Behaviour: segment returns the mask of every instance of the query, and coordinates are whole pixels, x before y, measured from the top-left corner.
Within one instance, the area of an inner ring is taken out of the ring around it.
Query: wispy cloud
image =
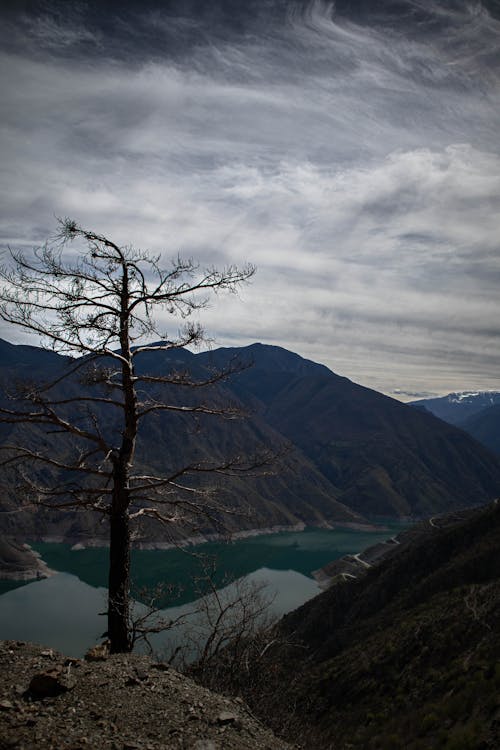
[[[57,12],[8,19],[9,42],[1,59],[4,114],[1,135],[4,181],[0,187],[2,244],[30,245],[41,241],[54,230],[53,215],[68,215],[118,240],[174,255],[179,251],[208,263],[255,261],[260,270],[252,286],[242,292],[243,300],[223,300],[208,311],[205,320],[221,344],[260,340],[284,345],[378,389],[416,391],[500,386],[498,323],[500,164],[498,137],[500,123],[499,70],[493,59],[500,43],[500,24],[479,4],[456,2],[445,11],[438,2],[407,2],[407,15],[389,16],[378,3],[377,14],[346,17],[335,13],[332,3],[287,4],[287,13],[249,16],[229,24],[155,8],[137,14],[89,19],[76,4],[70,16]]]

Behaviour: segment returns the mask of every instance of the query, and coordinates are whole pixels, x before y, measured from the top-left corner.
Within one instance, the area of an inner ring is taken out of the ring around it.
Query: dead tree
[[[4,283],[0,293],[0,318],[39,337],[42,345],[68,357],[68,367],[49,382],[25,384],[17,389],[16,400],[1,407],[0,420],[14,424],[33,425],[45,432],[66,435],[63,452],[54,456],[52,449],[18,441],[4,446],[4,466],[14,465],[23,472],[37,503],[63,509],[92,509],[108,517],[110,552],[108,617],[108,635],[112,652],[126,652],[132,648],[129,622],[131,519],[141,517],[152,517],[166,524],[179,524],[189,514],[217,515],[221,509],[215,500],[203,495],[198,484],[187,479],[212,472],[237,474],[256,462],[235,456],[223,461],[189,463],[165,474],[138,471],[135,456],[139,424],[149,415],[167,411],[189,415],[237,416],[237,410],[220,403],[170,401],[162,399],[160,387],[180,387],[183,393],[218,382],[229,374],[231,368],[196,379],[184,370],[150,374],[137,364],[147,352],[160,352],[198,344],[205,340],[202,326],[188,320],[190,315],[206,306],[211,292],[233,291],[255,273],[252,265],[203,270],[191,260],[176,259],[164,270],[159,257],[115,243],[66,219],[62,221],[57,237],[34,252],[33,258],[12,250],[0,273]],[[185,321],[174,337],[160,332],[154,315],[161,308]],[[34,466],[46,467],[44,482],[32,479]],[[146,344],[156,337],[161,339],[160,343]],[[77,252],[69,245],[76,241]],[[112,432],[106,422],[114,423]]]

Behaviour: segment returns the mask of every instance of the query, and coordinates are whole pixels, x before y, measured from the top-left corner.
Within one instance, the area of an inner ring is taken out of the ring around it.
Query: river
[[[311,573],[329,562],[346,554],[353,554],[393,535],[403,528],[401,524],[391,523],[376,531],[307,529],[302,532],[287,532],[247,538],[230,543],[212,543],[180,550],[133,550],[132,562],[135,600],[144,601],[147,593],[158,584],[171,583],[161,602],[164,616],[171,619],[192,610],[202,584],[193,584],[195,577],[203,577],[204,567],[215,567],[214,580],[217,586],[229,597],[236,586],[227,582],[234,579],[245,580],[248,586],[266,584],[265,596],[272,600],[268,611],[274,616],[281,616],[321,592]],[[0,601],[0,638],[32,641],[57,649],[70,656],[80,657],[92,645],[98,642],[105,629],[105,617],[101,614],[106,608],[106,584],[108,552],[104,547],[75,550],[65,544],[35,544],[36,548],[50,567],[58,573],[47,579],[25,583],[2,582]],[[172,642],[172,635],[155,636],[154,645],[157,650],[168,649]]]

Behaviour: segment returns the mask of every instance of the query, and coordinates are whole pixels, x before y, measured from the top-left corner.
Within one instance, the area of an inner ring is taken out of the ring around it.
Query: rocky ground
[[[285,750],[291,746],[277,738],[256,719],[242,701],[222,697],[198,685],[164,664],[145,656],[93,654],[94,661],[69,659],[49,649],[16,641],[2,641],[0,645],[0,750],[102,750],[175,750]]]

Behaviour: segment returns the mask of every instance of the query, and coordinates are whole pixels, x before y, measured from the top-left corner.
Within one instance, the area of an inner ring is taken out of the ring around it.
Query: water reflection
[[[0,627],[0,638],[30,641],[54,648],[69,656],[81,657],[89,647],[98,642],[106,627],[106,618],[98,613],[106,611],[106,589],[92,587],[73,575],[66,573],[58,573],[51,578],[31,583],[4,594],[1,598]],[[279,616],[297,607],[320,592],[315,581],[293,570],[284,571],[261,568],[244,577],[251,584],[267,583],[266,594],[273,599],[269,609],[271,614]],[[182,631],[155,635],[151,642],[158,651],[169,651],[174,643],[182,637]],[[164,610],[159,614],[166,619],[174,619],[196,609],[196,602]],[[223,589],[225,595],[230,597],[235,583]],[[137,605],[140,612],[142,605]]]
[[[34,642],[57,649],[69,656],[81,657],[89,646],[99,641],[101,635],[106,628],[106,619],[98,613],[106,610],[106,589],[92,587],[68,573],[58,573],[50,578],[33,582],[4,594],[1,598],[0,625],[0,638],[5,639],[14,639]]]

